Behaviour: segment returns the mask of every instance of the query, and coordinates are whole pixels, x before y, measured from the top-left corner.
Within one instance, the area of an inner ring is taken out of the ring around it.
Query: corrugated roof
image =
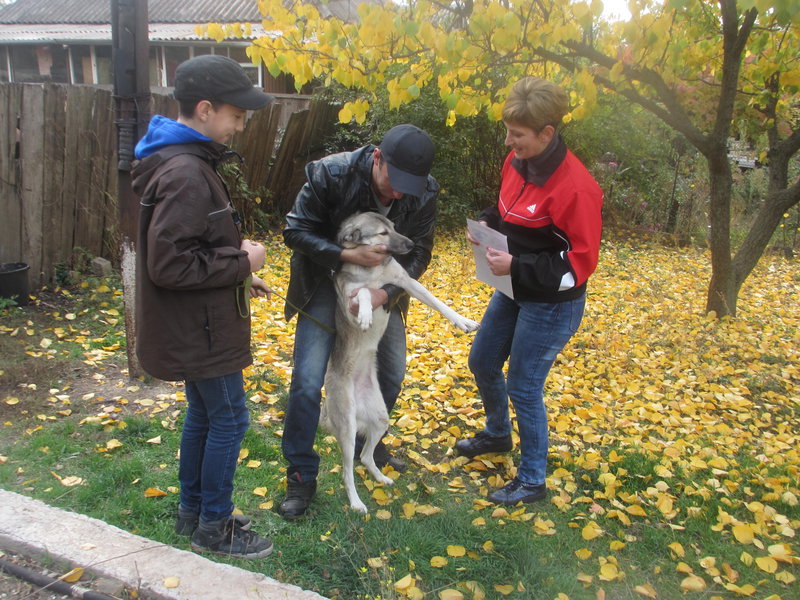
[[[112,42],[111,24],[21,24],[19,25],[3,25],[0,29],[0,44],[35,43],[39,44],[75,42]],[[150,23],[148,27],[149,31],[149,38],[150,42],[167,41],[190,41],[202,40],[210,43],[214,40],[198,37],[195,30],[195,25],[190,23]],[[260,24],[252,24],[250,37],[240,39],[243,41],[267,35]]]
[[[17,1],[0,9],[0,24],[65,24],[110,23],[111,17],[110,0],[15,0]],[[255,22],[261,20],[257,0],[148,0],[148,17],[150,22],[171,23],[238,22]]]

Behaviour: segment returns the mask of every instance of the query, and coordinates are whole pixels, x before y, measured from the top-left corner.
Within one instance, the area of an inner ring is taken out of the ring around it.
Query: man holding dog
[[[303,516],[316,493],[316,481],[320,459],[313,446],[320,414],[321,393],[328,360],[334,345],[336,297],[332,277],[344,262],[371,267],[383,263],[387,250],[381,245],[345,249],[334,242],[339,226],[348,216],[365,211],[379,212],[391,220],[398,232],[412,240],[414,245],[409,253],[394,257],[415,280],[424,273],[431,259],[438,183],[429,175],[434,156],[434,145],[427,133],[409,123],[389,129],[379,146],[368,145],[354,151],[334,154],[308,164],[306,170],[307,180],[296,199],[283,233],[285,242],[293,251],[285,314],[287,320],[297,315],[293,370],[281,448],[287,463],[287,493],[278,510],[285,518],[291,520]],[[399,395],[406,368],[405,317],[410,299],[405,291],[390,284],[371,291],[373,308],[381,307],[390,313],[389,323],[378,348],[377,360],[379,386],[389,414]],[[401,472],[406,468],[381,441],[373,454],[378,468],[387,465]]]

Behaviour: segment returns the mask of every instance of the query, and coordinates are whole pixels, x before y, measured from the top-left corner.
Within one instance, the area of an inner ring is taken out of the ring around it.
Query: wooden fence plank
[[[18,262],[23,260],[22,247],[22,230],[21,226],[22,214],[21,200],[18,194],[18,161],[17,128],[21,99],[21,86],[17,84],[0,85],[0,114],[7,116],[0,120],[0,216],[0,263]]]
[[[326,153],[322,143],[332,128],[337,111],[336,107],[323,101],[314,100],[308,110],[295,113],[291,116],[274,165],[270,172],[267,185],[277,211],[283,215],[291,209],[297,193],[305,181],[305,164],[321,157]]]
[[[103,249],[104,201],[106,176],[98,174],[105,171],[100,165],[107,159],[99,154],[108,150],[102,141],[107,135],[106,131],[109,126],[113,127],[113,117],[103,112],[103,103],[99,98],[101,90],[95,90],[91,100],[91,113],[85,115],[86,120],[83,124],[82,146],[79,150],[79,191],[76,201],[76,211],[75,246],[92,255],[101,256]]]
[[[42,241],[42,264],[41,269],[45,282],[54,278],[56,264],[64,261],[64,256],[69,257],[71,250],[71,239],[68,246],[62,238],[60,224],[62,201],[62,183],[64,172],[66,89],[63,85],[47,84],[43,86],[43,112],[45,127],[43,133],[43,146],[42,159],[45,178],[42,184],[42,221],[44,234]]]
[[[22,203],[22,245],[23,255],[30,268],[29,275],[32,286],[37,287],[46,281],[42,268],[42,249],[43,233],[42,210],[43,184],[45,177],[43,154],[44,138],[42,134],[46,125],[44,121],[44,94],[42,85],[24,85],[22,92],[22,103],[23,109],[20,120],[20,160],[24,166],[20,174],[20,192]]]
[[[83,193],[82,177],[84,176],[85,164],[82,159],[85,152],[86,124],[90,118],[95,90],[87,86],[68,86],[65,126],[64,174],[62,179],[61,236],[67,249],[61,259],[69,262],[72,267],[76,266],[73,262],[76,257],[73,250],[76,246],[75,236],[78,207],[78,199]]]
[[[234,140],[233,146],[242,156],[247,157],[243,169],[246,182],[252,191],[257,192],[266,185],[272,161],[272,157],[278,132],[278,125],[282,118],[283,106],[277,103],[273,103],[267,108],[255,112],[248,122],[243,133]]]
[[[115,115],[115,103],[113,95],[109,93],[104,99],[105,107],[105,112],[111,124],[107,131],[104,170],[105,181],[102,198],[103,204],[103,234],[100,255],[108,257],[115,263],[119,264],[122,237],[119,225],[120,211],[118,200],[118,157],[117,128],[114,123]]]

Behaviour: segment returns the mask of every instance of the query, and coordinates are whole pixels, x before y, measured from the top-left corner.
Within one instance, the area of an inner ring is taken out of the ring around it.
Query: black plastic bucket
[[[0,264],[0,297],[14,299],[20,306],[28,304],[29,294],[29,286],[28,277],[29,265],[25,263],[20,262],[16,263],[4,263]]]

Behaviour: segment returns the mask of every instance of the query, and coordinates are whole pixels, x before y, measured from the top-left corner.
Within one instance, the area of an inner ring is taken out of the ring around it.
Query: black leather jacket
[[[288,321],[304,307],[322,281],[331,279],[341,266],[340,255],[343,248],[335,243],[336,232],[347,217],[360,212],[376,211],[376,201],[370,186],[374,146],[368,145],[352,152],[333,154],[306,165],[307,180],[297,196],[293,208],[286,217],[287,225],[283,232],[284,242],[292,249],[290,281],[284,313]],[[413,278],[418,279],[426,270],[431,258],[437,197],[439,188],[434,178],[429,176],[426,194],[419,198],[406,195],[394,201],[387,216],[394,224],[397,231],[414,242],[414,247],[408,254],[394,256]],[[403,290],[394,286],[384,286],[389,298],[387,309],[398,304],[405,315],[408,307],[408,296]]]

